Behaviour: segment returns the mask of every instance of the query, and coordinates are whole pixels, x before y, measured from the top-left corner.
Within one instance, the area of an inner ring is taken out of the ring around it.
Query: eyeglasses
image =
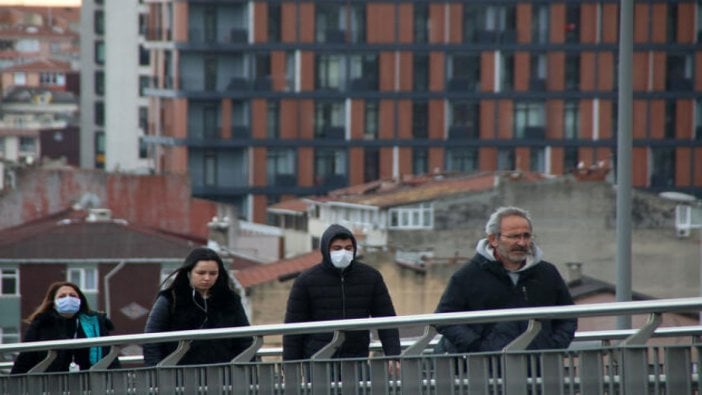
[[[514,242],[522,240],[522,239],[526,241],[530,241],[533,235],[531,233],[525,232],[526,233],[508,234],[501,234],[499,235],[503,237],[511,242]]]

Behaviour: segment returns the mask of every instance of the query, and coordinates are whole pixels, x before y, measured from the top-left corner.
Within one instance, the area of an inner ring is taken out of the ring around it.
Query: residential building
[[[41,60],[54,59],[69,63],[72,68],[77,68],[79,57],[79,39],[77,29],[80,17],[80,13],[78,7],[39,7],[3,6],[0,10],[0,69],[31,63]],[[23,85],[20,80],[18,85]],[[17,78],[22,78],[19,74]]]
[[[2,88],[2,94],[4,95],[14,88],[28,87],[62,91],[69,91],[73,93],[77,96],[79,92],[74,87],[78,80],[78,72],[72,68],[69,63],[51,59],[42,59],[34,62],[5,68],[0,70],[0,85]]]
[[[144,95],[144,89],[148,84],[150,71],[150,53],[142,46],[144,34],[147,8],[140,0],[110,1],[92,0],[82,2],[81,12],[81,166],[85,168],[96,168],[114,171],[150,174],[153,164],[147,157],[147,148],[142,141],[148,118],[148,100]]]
[[[307,220],[307,232],[296,230],[290,222],[285,222],[285,235],[294,234],[297,242],[307,246],[307,252],[319,247],[319,237],[329,224],[338,223],[352,229],[364,252],[382,251],[399,264],[412,258],[416,264],[431,265],[453,264],[465,261],[474,254],[476,242],[485,236],[484,227],[490,213],[500,206],[515,205],[529,210],[533,218],[535,239],[544,252],[544,257],[566,274],[568,262],[583,262],[584,270],[592,277],[605,280],[615,278],[617,242],[616,227],[616,192],[611,183],[604,181],[606,173],[602,168],[580,170],[573,176],[545,177],[539,173],[519,172],[489,172],[466,175],[409,176],[372,182],[334,191],[320,198],[312,197],[304,199],[306,207],[295,209],[289,200],[273,205],[270,210],[273,217],[283,218],[293,211]],[[677,202],[644,191],[634,191],[632,198],[632,280],[634,288],[651,296],[661,298],[699,295],[700,252],[696,237],[681,237],[676,230],[675,215]],[[290,250],[286,239],[286,256]]]
[[[160,286],[170,273],[179,267],[192,248],[206,244],[206,239],[185,235],[176,235],[113,217],[110,209],[75,210],[70,208],[40,220],[0,231],[0,269],[2,274],[0,306],[3,312],[0,322],[1,343],[16,342],[27,325],[20,321],[30,315],[41,302],[49,285],[56,281],[71,281],[80,286],[93,309],[105,311],[116,326],[114,334],[142,333],[149,312]],[[254,262],[222,255],[227,267],[233,272],[254,265]],[[126,354],[140,353],[140,347],[135,346],[121,351]]]
[[[266,222],[266,206],[293,196],[322,195],[331,190],[383,178],[440,171],[470,172],[518,169],[562,176],[582,162],[586,168],[601,161],[616,163],[617,110],[618,2],[611,0],[588,2],[485,1],[473,2],[383,1],[213,2],[163,0],[149,2],[148,41],[155,79],[148,93],[152,98],[148,135],[157,172],[188,172],[193,178],[193,195],[238,204],[241,214],[256,222]],[[702,188],[702,69],[697,65],[702,14],[698,1],[685,0],[637,3],[635,8],[633,69],[633,187],[653,191],[674,190],[701,196]]]
[[[72,92],[42,87],[38,88],[14,87],[5,95],[0,103],[0,157],[11,162],[20,162],[24,164],[32,164],[42,159],[62,159],[70,164],[77,165],[77,154],[78,146],[76,126],[79,112],[78,105],[78,100]]]

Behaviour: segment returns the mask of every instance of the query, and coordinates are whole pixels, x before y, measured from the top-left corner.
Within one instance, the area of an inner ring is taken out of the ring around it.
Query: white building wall
[[[105,60],[105,117],[106,157],[105,170],[110,171],[118,171],[144,173],[148,172],[149,161],[139,158],[139,141],[143,133],[139,126],[139,106],[148,106],[148,99],[140,97],[139,75],[148,72],[148,67],[139,66],[139,44],[143,39],[139,34],[139,12],[147,10],[136,0],[105,1],[105,33],[106,37]]]
[[[95,168],[95,133],[99,130],[103,130],[95,125],[95,103],[98,97],[95,92],[95,72],[103,68],[95,62],[95,49],[97,37],[95,33],[95,11],[103,6],[93,1],[83,1],[81,7],[80,36],[80,131],[80,167],[85,168]]]

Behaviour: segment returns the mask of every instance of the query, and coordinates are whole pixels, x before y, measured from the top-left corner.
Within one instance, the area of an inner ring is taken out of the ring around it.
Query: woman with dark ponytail
[[[164,284],[171,283],[159,292],[147,320],[145,333],[185,330],[248,326],[249,322],[242,305],[240,296],[234,291],[231,280],[221,258],[215,251],[208,248],[200,247],[191,251],[181,267],[164,280]],[[252,344],[252,337],[236,338],[192,341],[188,352],[179,360],[179,365],[185,365],[228,362]],[[143,348],[144,361],[147,366],[153,366],[157,364],[176,349],[177,343],[173,342],[145,344]]]

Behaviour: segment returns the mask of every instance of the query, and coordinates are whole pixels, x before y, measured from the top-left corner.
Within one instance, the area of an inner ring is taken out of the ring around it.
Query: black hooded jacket
[[[58,314],[55,310],[51,309],[37,316],[30,324],[22,339],[25,342],[86,338],[84,331],[78,323],[77,315],[72,318],[65,318]],[[68,371],[70,362],[77,363],[82,371],[91,368],[89,353],[90,348],[59,350],[55,359],[47,368],[46,372],[53,372]],[[19,354],[14,363],[11,373],[15,374],[26,373],[46,357],[47,352],[43,351],[23,352]],[[99,326],[100,336],[107,336],[114,328],[112,323],[103,313],[89,312],[84,314],[97,316]],[[102,356],[109,354],[109,347],[102,347]],[[116,358],[109,368],[118,367],[118,362]]]
[[[333,239],[343,236],[353,241],[354,258],[357,250],[356,241],[352,233],[344,227],[336,224],[330,226],[324,233],[321,240],[322,262],[305,271],[295,280],[289,296],[285,318],[285,323],[391,316],[396,315],[388,290],[380,273],[375,269],[354,259],[350,265],[341,271],[331,263],[329,247]],[[332,332],[306,335],[288,335],[283,337],[283,360],[308,359],[333,339]],[[353,331],[345,333],[345,340],[333,357],[368,357],[370,338],[368,331]],[[398,329],[385,329],[378,331],[385,355],[397,355],[401,352]]]
[[[189,288],[181,291],[171,290],[161,291],[149,315],[145,329],[145,333],[186,330],[232,327],[249,325],[240,297],[233,291],[229,290],[211,295],[206,302],[198,293]],[[239,338],[192,341],[190,349],[177,364],[184,365],[228,362],[252,344],[253,338]],[[177,345],[176,341],[164,343],[145,344],[143,348],[144,361],[147,366],[155,365],[175,350]]]

